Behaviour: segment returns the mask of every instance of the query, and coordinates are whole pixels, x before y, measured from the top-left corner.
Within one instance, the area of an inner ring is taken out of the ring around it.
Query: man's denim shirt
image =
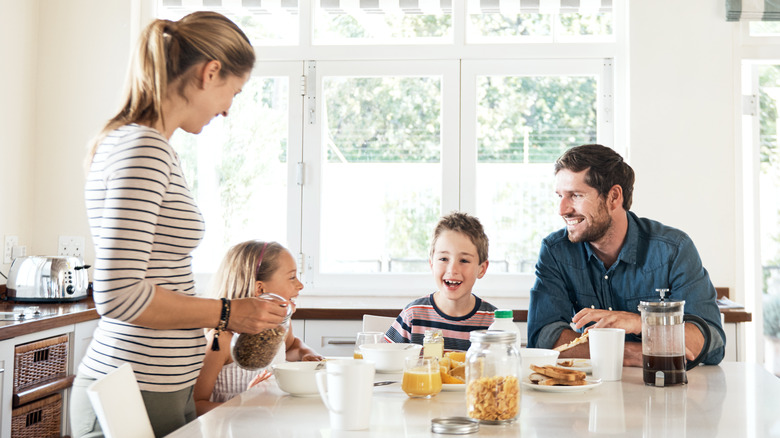
[[[633,212],[627,212],[628,224],[627,236],[616,262],[607,270],[587,243],[570,243],[565,228],[551,234],[543,240],[536,268],[536,280],[531,292],[528,316],[528,347],[552,348],[563,330],[568,328],[574,314],[584,308],[591,307],[638,313],[639,301],[659,301],[659,294],[655,289],[670,289],[672,300],[685,300],[684,313],[698,315],[707,322],[711,333],[710,349],[702,362],[706,364],[718,364],[724,357],[725,335],[721,323],[721,315],[716,303],[716,293],[692,240],[684,232],[645,218],[638,218]],[[626,334],[626,341],[641,342],[641,334]]]

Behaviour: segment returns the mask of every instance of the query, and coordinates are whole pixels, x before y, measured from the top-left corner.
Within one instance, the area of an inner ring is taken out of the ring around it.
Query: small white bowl
[[[315,374],[325,369],[314,370],[320,362],[310,361],[306,362],[287,362],[272,365],[272,369],[278,385],[281,390],[291,395],[304,397],[315,396],[319,394],[315,378]]]
[[[374,363],[376,371],[385,373],[402,372],[404,367],[404,362],[407,357],[418,357],[423,346],[419,344],[401,343],[379,343],[377,344],[366,344],[359,346],[364,359]]]
[[[521,377],[524,378],[531,374],[530,365],[542,366],[549,365],[557,366],[557,360],[559,356],[560,352],[552,349],[532,348],[520,348],[519,350],[521,358],[521,369],[522,367]]]

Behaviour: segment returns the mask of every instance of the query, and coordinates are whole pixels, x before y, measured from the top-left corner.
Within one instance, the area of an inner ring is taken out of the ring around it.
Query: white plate
[[[531,383],[530,380],[526,379],[521,382],[523,386],[531,388],[537,391],[559,393],[573,393],[586,391],[596,387],[602,384],[602,380],[598,379],[588,378],[586,380],[587,384],[579,386],[551,386],[539,385]]]
[[[592,365],[590,359],[570,359],[563,358],[557,360],[558,366],[569,369],[573,370],[580,371],[590,374],[592,371]],[[567,361],[573,361],[573,366],[564,366],[560,364]]]
[[[450,391],[454,392],[459,391],[464,391],[466,386],[465,383],[463,384],[442,384],[442,391]]]

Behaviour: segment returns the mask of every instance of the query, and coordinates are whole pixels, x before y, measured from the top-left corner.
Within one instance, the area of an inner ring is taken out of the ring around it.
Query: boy
[[[430,295],[416,299],[406,306],[385,334],[385,338],[391,342],[422,344],[426,329],[441,329],[444,339],[444,349],[449,350],[466,350],[470,347],[469,337],[472,330],[487,329],[493,321],[494,306],[479,298],[471,292],[476,280],[484,276],[488,266],[488,239],[478,219],[465,213],[455,212],[442,217],[434,230],[429,261],[438,290]]]

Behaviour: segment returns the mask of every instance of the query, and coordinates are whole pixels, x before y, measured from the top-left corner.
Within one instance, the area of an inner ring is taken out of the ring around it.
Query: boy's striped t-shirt
[[[423,344],[424,336],[426,329],[441,329],[444,339],[444,349],[449,350],[467,350],[470,345],[470,332],[474,330],[486,330],[493,323],[496,307],[485,301],[475,296],[475,306],[469,314],[459,317],[453,317],[446,314],[437,307],[432,294],[417,299],[408,304],[402,311],[385,334],[386,340],[397,343],[410,343]]]

